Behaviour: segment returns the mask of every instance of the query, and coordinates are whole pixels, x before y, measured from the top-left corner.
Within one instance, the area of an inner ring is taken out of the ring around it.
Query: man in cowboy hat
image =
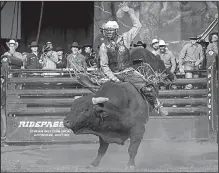
[[[172,52],[166,48],[167,45],[164,40],[160,40],[159,43],[159,53],[160,57],[163,61],[166,68],[169,69],[170,69],[171,72],[174,73],[176,68],[176,59]]]
[[[152,51],[153,54],[155,55],[159,55],[159,40],[157,39],[153,39],[151,43]]]
[[[207,68],[209,68],[212,64],[214,60],[218,60],[218,58],[216,59],[214,58],[218,57],[218,32],[214,32],[210,34],[209,35],[209,39],[208,37],[209,42],[209,46],[208,44],[206,51],[207,61]],[[217,62],[216,64],[218,64]]]
[[[70,48],[72,52],[72,53],[67,56],[67,68],[71,68],[79,72],[82,71],[86,71],[87,67],[86,61],[84,56],[78,52],[79,50],[79,44],[77,42],[73,42],[71,46],[70,47]]]
[[[32,41],[30,45],[29,46],[30,50],[31,48],[31,53],[28,53],[26,57],[26,61],[25,68],[28,69],[39,69],[41,68],[41,64],[39,63],[40,57],[38,50],[39,46],[37,42],[36,41]]]
[[[39,63],[40,62],[43,69],[56,69],[56,66],[58,61],[58,57],[56,52],[52,50],[53,49],[49,46],[46,46],[43,50],[43,54],[41,55],[40,59]]]
[[[46,44],[47,47],[50,47],[50,49],[53,49],[53,45],[51,41],[47,41]]]
[[[14,39],[10,39],[12,40],[9,40],[9,42],[6,42],[6,44],[9,49],[8,51],[3,54],[10,57],[17,59],[15,58],[22,60],[23,63],[25,60],[21,53],[16,51],[16,50],[18,46],[18,41],[17,43]],[[13,65],[12,64],[11,68],[17,68],[19,67],[15,65],[17,64]]]
[[[63,52],[64,54],[64,49],[62,47],[58,46],[56,49],[56,51],[58,58],[57,66],[58,70],[60,67],[61,69],[66,68],[67,64],[67,59],[64,57]]]
[[[183,48],[180,53],[179,58],[179,71],[182,73],[184,73],[184,70],[197,70],[199,69],[199,65],[203,62],[204,58],[203,50],[201,45],[197,43],[198,38],[196,37],[190,37],[190,43],[187,43]],[[198,75],[194,76],[195,75],[190,72],[187,72],[185,75],[186,78],[192,78],[197,76]],[[187,84],[189,85],[186,85],[185,89],[192,89],[193,86],[191,84]],[[184,64],[184,69],[183,67]]]
[[[87,66],[90,67],[95,65],[95,54],[92,50],[92,45],[86,44],[88,45],[84,45],[82,49],[82,56],[83,54],[86,59]]]

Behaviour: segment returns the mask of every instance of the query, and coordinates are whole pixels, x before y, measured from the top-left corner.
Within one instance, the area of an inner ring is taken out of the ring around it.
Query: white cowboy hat
[[[10,44],[14,44],[15,46],[15,50],[18,46],[18,42],[14,41],[16,40],[11,39],[11,40],[8,41],[10,42],[6,42],[6,44],[9,48],[10,46]]]
[[[108,21],[105,25],[104,29],[119,29],[119,26],[117,22],[115,21]]]
[[[159,42],[159,46],[167,46],[167,45],[164,40],[160,40]]]
[[[158,43],[160,41],[157,39],[153,39],[151,44],[153,45],[154,43]]]

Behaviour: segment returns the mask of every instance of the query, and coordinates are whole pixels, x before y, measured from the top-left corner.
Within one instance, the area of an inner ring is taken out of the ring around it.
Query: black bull
[[[105,83],[100,87],[96,93],[76,99],[73,103],[71,109],[70,113],[65,117],[64,122],[64,126],[72,130],[76,134],[93,134],[99,137],[99,141],[100,145],[98,151],[98,155],[89,167],[97,167],[107,150],[110,143],[115,143],[123,145],[126,140],[130,137],[130,144],[128,150],[129,155],[128,168],[135,168],[135,157],[144,134],[145,130],[145,125],[148,120],[149,116],[149,108],[148,103],[141,95],[136,87],[132,83],[128,82],[115,83],[110,81]],[[145,62],[156,62],[156,64],[151,64],[152,68],[156,68],[160,70],[165,70],[164,64],[156,57],[152,54],[150,54],[151,61],[147,59],[143,56],[138,56],[137,59],[141,59]],[[159,67],[164,67],[162,69]]]

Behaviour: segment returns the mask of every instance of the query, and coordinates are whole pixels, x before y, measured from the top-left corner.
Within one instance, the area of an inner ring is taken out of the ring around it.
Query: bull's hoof
[[[96,168],[92,165],[87,165],[89,166],[81,166],[78,168],[85,169],[91,169]]]
[[[130,166],[126,166],[125,169],[127,171],[134,171],[136,169],[135,166],[131,165]]]
[[[85,166],[85,169],[91,169],[96,167],[92,165],[87,165],[89,166]]]

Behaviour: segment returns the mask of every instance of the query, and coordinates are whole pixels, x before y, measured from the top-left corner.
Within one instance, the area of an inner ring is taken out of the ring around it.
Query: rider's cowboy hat
[[[142,46],[145,48],[146,48],[146,44],[144,43],[141,42],[143,41],[138,41],[137,44],[132,45],[135,47]]]
[[[38,43],[36,41],[32,41],[30,45],[29,44],[30,49],[32,47],[39,47]]]
[[[10,46],[10,44],[14,44],[15,46],[15,50],[18,46],[18,42],[14,41],[16,40],[11,39],[11,40],[8,41],[10,42],[6,42],[6,44],[9,48]]]

